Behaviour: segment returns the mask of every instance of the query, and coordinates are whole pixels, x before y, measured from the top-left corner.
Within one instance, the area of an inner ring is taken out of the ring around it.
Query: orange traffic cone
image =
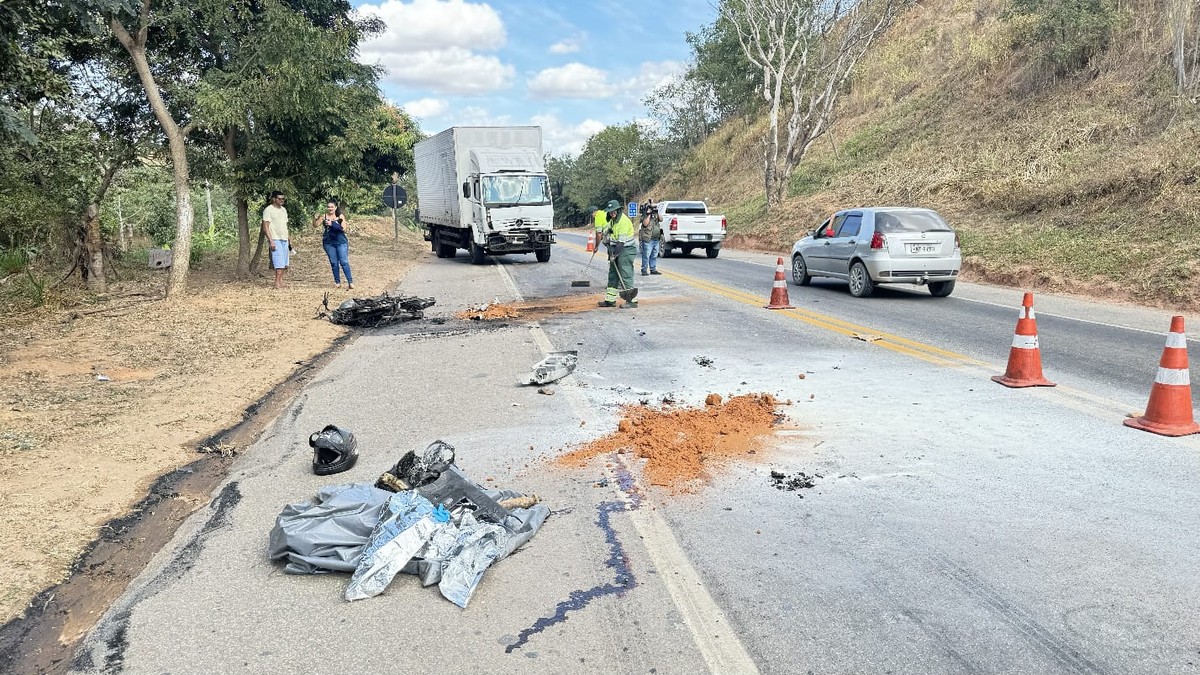
[[[992,380],[1009,387],[1018,388],[1036,386],[1055,386],[1055,383],[1046,380],[1042,373],[1041,361],[1035,314],[1033,307],[1033,294],[1026,291],[1014,336],[1006,373],[1001,376],[993,376]]]
[[[595,237],[595,233],[589,233],[586,248],[586,252],[594,252],[596,249]]]
[[[784,272],[783,257],[778,257],[773,286],[770,297],[769,304],[764,307],[768,309],[795,309],[790,304]]]
[[[1190,378],[1183,316],[1173,316],[1171,325],[1145,414],[1137,418],[1124,420],[1124,425],[1166,436],[1182,436],[1200,432],[1200,426],[1194,420],[1190,384]]]

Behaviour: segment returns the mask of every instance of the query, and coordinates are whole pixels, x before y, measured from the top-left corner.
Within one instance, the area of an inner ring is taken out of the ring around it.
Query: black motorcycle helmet
[[[353,434],[332,425],[328,425],[322,431],[312,434],[309,441],[310,446],[314,449],[313,464],[313,473],[322,476],[334,474],[348,470],[354,466],[358,457],[356,440]]]

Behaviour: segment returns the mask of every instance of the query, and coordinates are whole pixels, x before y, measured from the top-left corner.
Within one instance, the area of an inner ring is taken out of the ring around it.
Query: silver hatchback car
[[[792,252],[792,281],[798,285],[807,285],[813,277],[828,277],[847,280],[853,297],[870,296],[876,284],[891,283],[925,284],[933,296],[944,297],[951,295],[961,268],[961,254],[958,236],[939,214],[929,209],[901,207],[873,207],[839,211],[809,235],[795,243]]]

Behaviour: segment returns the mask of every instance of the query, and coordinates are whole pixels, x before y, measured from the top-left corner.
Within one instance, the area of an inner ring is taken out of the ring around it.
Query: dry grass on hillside
[[[862,62],[831,132],[817,142],[792,177],[789,199],[765,214],[761,185],[761,139],[766,122],[732,121],[710,138],[677,172],[654,191],[665,196],[704,196],[729,217],[732,236],[762,248],[783,248],[830,211],[860,204],[913,204],[937,208],[960,228],[970,271],[981,278],[1024,285],[1076,290],[1087,288],[1140,300],[1193,307],[1200,303],[1200,214],[1200,162],[1195,151],[1200,133],[1200,112],[1175,98],[1161,11],[1152,11],[1162,0],[1139,0],[1108,54],[1091,71],[1071,80],[1048,81],[1028,56],[1012,50],[1019,24],[998,18],[1007,3],[995,0],[937,0],[914,7]]]

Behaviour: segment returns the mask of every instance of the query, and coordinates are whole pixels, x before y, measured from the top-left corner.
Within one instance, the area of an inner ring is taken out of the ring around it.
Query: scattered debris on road
[[[425,298],[414,296],[391,296],[387,292],[372,298],[353,298],[345,300],[335,310],[329,311],[329,294],[325,293],[322,304],[324,311],[318,312],[317,319],[327,315],[331,323],[368,328],[373,328],[397,321],[421,319],[425,316],[423,310],[435,304],[435,299],[431,297]]]
[[[532,374],[519,381],[523,385],[529,385],[533,384],[542,385],[550,384],[559,380],[573,372],[578,364],[578,351],[574,350],[549,352],[545,358],[533,366]]]
[[[711,471],[731,459],[744,459],[759,449],[768,435],[781,418],[778,409],[783,403],[770,394],[749,394],[732,397],[725,402],[716,394],[703,408],[669,407],[653,408],[642,405],[627,405],[616,431],[582,446],[557,459],[558,464],[575,467],[585,466],[593,458],[611,453],[631,452],[646,462],[642,470],[650,484],[667,487],[676,491],[691,489],[696,481],[708,480]]]
[[[538,389],[538,394],[549,395],[554,395],[555,391],[548,387],[543,387]]]
[[[486,489],[468,479],[454,463],[454,447],[437,440],[422,450],[408,452],[373,486],[358,484],[323,487],[312,501],[288,505],[282,510],[270,535],[269,555],[272,560],[286,560],[285,573],[308,574],[336,571],[353,573],[344,595],[347,600],[365,599],[382,593],[398,573],[419,576],[423,586],[437,584],[443,596],[465,609],[487,568],[529,541],[551,513],[537,495],[526,495],[514,491]]]
[[[703,367],[713,368],[714,360],[706,356],[701,355],[694,358],[694,362]]]
[[[215,443],[204,444],[197,448],[197,452],[203,454],[211,454],[226,458],[236,457],[239,452],[237,448],[227,444]]]
[[[864,334],[854,333],[851,337],[858,340],[869,342],[879,341],[883,339],[883,337],[879,335],[869,334]]]
[[[772,470],[770,473],[770,479],[772,486],[779,490],[794,491],[812,488],[815,486],[815,479],[823,477],[819,474],[814,474],[810,475],[803,472],[798,472],[790,476],[782,472]]]
[[[520,316],[518,309],[510,305],[499,303],[498,299],[490,303],[484,303],[472,306],[465,310],[457,313],[455,317],[463,320],[486,321],[491,321],[516,318]]]

